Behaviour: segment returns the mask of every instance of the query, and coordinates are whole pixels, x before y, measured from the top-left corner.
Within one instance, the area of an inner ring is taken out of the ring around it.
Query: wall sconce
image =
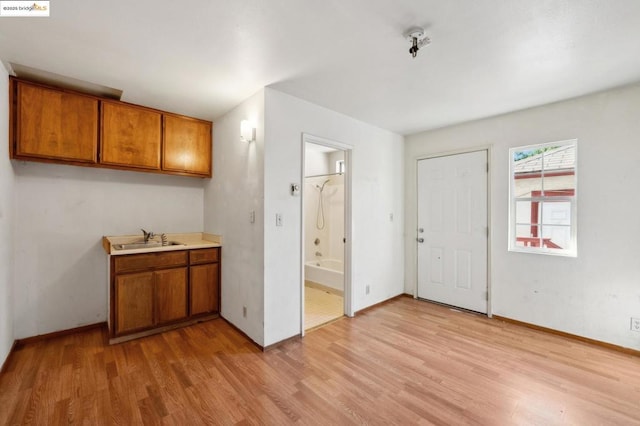
[[[251,123],[247,120],[242,120],[240,126],[240,130],[241,140],[245,142],[251,142],[255,141],[256,137],[256,130]]]

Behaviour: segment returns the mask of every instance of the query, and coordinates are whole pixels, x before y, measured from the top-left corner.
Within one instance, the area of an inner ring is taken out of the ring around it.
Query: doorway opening
[[[350,314],[350,256],[347,236],[350,232],[350,208],[349,199],[350,187],[349,172],[350,150],[341,144],[304,134],[303,141],[302,217],[302,239],[301,243],[303,264],[302,269],[302,334]]]

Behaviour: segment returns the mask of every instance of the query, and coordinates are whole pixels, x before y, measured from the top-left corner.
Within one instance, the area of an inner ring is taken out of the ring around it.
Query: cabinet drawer
[[[190,250],[190,264],[195,265],[193,264],[197,264],[219,262],[219,256],[220,248],[209,248],[211,249],[206,249]]]
[[[115,257],[114,262],[114,271],[116,274],[128,272],[139,271],[157,268],[169,268],[179,266],[185,266],[187,263],[187,251],[171,251],[173,252],[151,253],[124,255]]]

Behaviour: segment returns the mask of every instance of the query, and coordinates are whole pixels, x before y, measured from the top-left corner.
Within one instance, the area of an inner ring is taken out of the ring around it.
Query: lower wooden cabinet
[[[190,266],[191,306],[190,304],[191,315],[195,315],[219,312],[219,263]]]
[[[187,301],[188,297],[187,274],[187,268],[180,268],[176,269],[171,269],[154,272],[155,280],[155,304],[156,324],[162,324],[184,319],[188,317],[188,310]]]
[[[220,247],[203,249],[111,256],[110,273],[110,313],[109,318],[110,344],[155,333],[217,316],[220,310]]]
[[[154,276],[153,272],[144,272],[117,276],[115,279],[115,305],[117,309],[115,313],[115,330],[116,334],[121,334],[132,331],[149,328],[154,325],[153,306],[153,286]]]

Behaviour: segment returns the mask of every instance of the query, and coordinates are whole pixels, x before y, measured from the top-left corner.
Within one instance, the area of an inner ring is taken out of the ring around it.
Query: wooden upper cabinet
[[[12,80],[12,93],[15,98],[12,111],[14,135],[13,156],[18,158],[29,157],[87,163],[97,163],[98,113],[98,99],[68,91],[56,90],[34,84]]]
[[[10,77],[10,157],[25,160],[121,169],[202,177],[212,177],[212,122],[182,116],[99,96],[94,96],[70,90]]]
[[[164,114],[163,153],[163,159],[162,170],[206,176],[210,177],[212,173],[212,122],[168,114]]]
[[[161,112],[128,104],[105,101],[102,101],[101,142],[101,151],[100,162],[108,165],[159,170],[160,166],[161,136],[162,129],[161,124]]]

